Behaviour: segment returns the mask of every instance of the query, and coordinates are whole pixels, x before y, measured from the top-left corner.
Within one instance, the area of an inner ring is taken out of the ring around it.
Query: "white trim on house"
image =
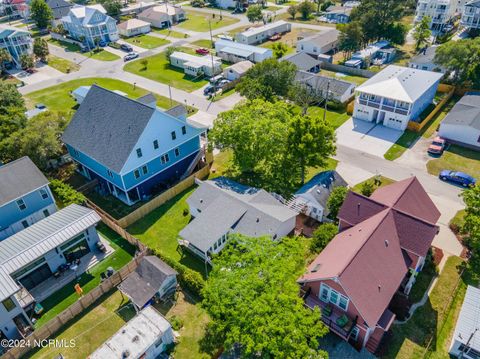
[[[347,313],[350,300],[349,297],[346,296],[342,294],[336,290],[332,288],[323,282],[321,282],[320,288],[319,290],[318,297],[321,301],[325,303],[329,303],[333,304]],[[332,293],[334,293],[337,295],[337,299],[334,303],[332,300]],[[344,299],[346,302],[345,308],[344,308],[340,305],[341,303],[341,299]],[[323,298],[322,295],[323,290],[327,291],[326,292],[326,298]]]

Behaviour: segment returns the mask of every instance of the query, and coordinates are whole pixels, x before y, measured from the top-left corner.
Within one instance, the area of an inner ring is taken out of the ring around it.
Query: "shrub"
[[[76,190],[68,184],[56,179],[50,181],[50,187],[58,201],[64,206],[67,206],[71,204],[83,204],[86,199],[84,195]]]
[[[369,181],[365,182],[364,182],[361,187],[361,194],[363,194],[365,196],[370,197],[373,192],[374,192],[375,188],[375,186],[373,182]]]
[[[185,289],[189,290],[193,294],[201,298],[201,291],[205,284],[203,277],[197,272],[189,268],[170,257],[164,254],[158,250],[154,250],[154,254],[164,261],[165,263],[169,265],[178,272],[178,280],[181,286]]]
[[[182,319],[174,315],[169,320],[170,323],[173,329],[173,330],[177,331],[181,329],[182,328],[184,324]]]
[[[319,226],[313,233],[312,241],[310,245],[310,249],[312,253],[318,253],[322,251],[335,236],[337,234],[338,230],[337,226],[332,223],[324,223]]]
[[[336,219],[338,212],[344,201],[348,191],[347,187],[340,186],[334,188],[331,193],[330,196],[327,201],[327,208],[329,211],[328,217],[332,219]]]
[[[142,59],[140,62],[143,67],[144,70],[146,70],[148,66],[148,59]]]
[[[336,111],[344,111],[346,107],[345,104],[342,103],[336,100],[331,100],[327,102],[327,107],[329,110]]]

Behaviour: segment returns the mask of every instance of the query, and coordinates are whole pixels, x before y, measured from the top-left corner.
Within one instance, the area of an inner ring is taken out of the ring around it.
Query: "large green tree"
[[[307,20],[309,19],[311,15],[315,10],[314,4],[311,1],[305,0],[298,4],[297,9],[299,13],[300,13],[303,20]]]
[[[24,113],[26,110],[23,98],[14,85],[0,82],[0,145],[13,133],[25,127],[27,121]],[[4,160],[4,151],[0,146],[0,160]]]
[[[43,170],[47,169],[48,161],[58,157],[62,152],[62,145],[60,141],[60,137],[66,124],[66,120],[62,114],[47,111],[40,114],[29,120],[24,128],[15,132],[4,141],[7,158],[10,160],[23,156],[29,156],[36,165]]]
[[[30,7],[30,15],[32,19],[36,24],[39,29],[43,29],[47,28],[53,18],[53,13],[50,7],[46,4],[45,0],[32,0]]]
[[[5,64],[12,61],[12,58],[9,52],[6,48],[0,48],[0,74],[4,74],[2,73],[5,72]]]
[[[316,253],[320,253],[329,243],[335,236],[338,232],[338,226],[333,223],[324,223],[317,227],[313,233],[312,240],[310,246],[311,252]]]
[[[453,84],[477,88],[480,86],[480,37],[473,39],[467,39],[456,41],[450,41],[439,46],[436,50],[434,61],[437,64],[445,68],[452,76]]]
[[[237,86],[237,89],[240,94],[250,100],[258,98],[270,101],[275,101],[278,96],[286,96],[295,77],[296,67],[294,64],[287,61],[280,61],[272,58],[263,61],[250,68]]]
[[[254,23],[263,19],[262,8],[262,6],[260,5],[252,5],[248,7],[246,14],[247,17],[250,22]]]
[[[220,114],[213,129],[209,134],[210,141],[221,149],[230,149],[233,154],[233,165],[245,182],[252,185],[260,186],[268,190],[288,194],[303,181],[307,166],[319,167],[324,165],[327,157],[335,152],[333,128],[321,118],[300,115],[289,105],[284,102],[277,102],[273,103],[262,100],[255,100],[239,104],[232,110]]]
[[[46,40],[41,38],[35,38],[33,45],[33,52],[35,56],[43,62],[46,62],[48,58],[49,52],[49,50],[48,45]]]
[[[415,40],[415,44],[416,50],[417,50],[427,45],[428,45],[431,34],[430,26],[431,18],[427,16],[424,16],[420,22],[416,25],[413,31],[413,37]]]
[[[299,289],[296,280],[304,268],[304,251],[297,239],[286,237],[279,241],[273,241],[268,237],[252,238],[233,235],[219,257],[213,259],[214,266],[203,291],[203,304],[212,319],[207,330],[209,336],[214,338],[228,351],[235,347],[240,349],[243,358],[325,358],[328,354],[318,350],[318,340],[329,331],[321,321],[319,309],[311,310],[305,307],[303,301],[299,295]]]
[[[345,199],[348,192],[348,188],[346,187],[340,186],[334,188],[331,193],[330,196],[327,201],[327,208],[329,212],[328,216],[332,219],[336,219],[339,211]]]
[[[462,232],[468,233],[467,239],[467,243],[470,248],[475,251],[477,256],[480,249],[480,189],[479,185],[474,187],[463,191],[461,195],[466,205],[465,210],[466,213],[463,227]]]
[[[339,39],[339,49],[347,54],[360,50],[363,45],[364,41],[363,32],[362,27],[360,23],[355,21],[345,24],[340,24],[336,26],[340,32]]]

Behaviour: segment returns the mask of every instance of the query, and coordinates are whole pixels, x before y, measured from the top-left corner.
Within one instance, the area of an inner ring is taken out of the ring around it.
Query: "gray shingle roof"
[[[200,209],[201,213],[180,232],[180,236],[205,252],[224,234],[231,228],[233,233],[238,233],[254,237],[266,235],[273,236],[284,222],[296,216],[296,213],[281,203],[266,191],[242,185],[221,177],[216,179],[202,182],[195,192],[187,199],[187,203],[192,207]]]
[[[303,39],[299,42],[309,42],[314,44],[319,47],[323,47],[335,41],[337,41],[340,34],[340,31],[339,31],[335,29],[328,29],[330,30],[321,31],[321,32],[309,37]]]
[[[138,140],[152,116],[155,109],[139,102],[100,87],[93,85],[82,103],[64,132],[62,141],[97,161],[115,172],[120,172]]]
[[[137,99],[136,101],[140,102],[147,105],[154,104],[156,104],[157,101],[155,96],[151,93],[149,93],[145,95],[138,98]]]
[[[292,63],[296,66],[298,70],[302,70],[307,71],[320,65],[321,63],[320,61],[303,52],[299,52],[297,53],[291,54],[286,56],[281,59],[283,61],[287,61]]]
[[[423,49],[408,62],[418,64],[423,64],[432,63],[435,56],[436,50],[438,46],[439,45],[434,45]]]
[[[145,256],[141,261],[139,265],[118,287],[122,292],[132,299],[132,300],[138,307],[142,307],[156,294],[167,278],[173,275],[177,275],[177,272],[156,256]]]
[[[71,7],[73,7],[72,3],[70,3],[64,0],[47,0],[46,2],[48,6],[52,9],[54,19],[60,19],[65,16],[67,16]]]
[[[464,344],[470,339],[468,346],[475,350],[480,351],[480,289],[469,285],[467,289],[466,293],[456,325],[455,331],[452,339]]]
[[[472,94],[468,94],[462,97],[449,112],[442,122],[442,124],[459,125],[464,126],[468,126],[480,130],[480,93]]]
[[[61,210],[0,242],[0,277],[2,280],[0,287],[0,301],[16,292],[19,288],[9,275],[28,264],[97,223],[101,220],[98,214],[94,210],[73,204]]]
[[[23,157],[21,158],[6,164],[0,167],[0,206],[12,201],[22,196],[48,184],[49,182],[40,170],[36,166],[29,157]]]
[[[186,116],[188,112],[186,107],[184,105],[180,104],[173,107],[164,112],[172,116],[177,118],[181,118]]]
[[[314,74],[303,71],[296,71],[295,81],[306,84],[317,91],[323,94],[326,94],[328,82],[329,84],[329,93],[333,93],[335,97],[336,96],[340,97],[350,90],[352,84],[355,88],[355,84],[347,81],[339,80],[334,78],[323,76],[318,74]]]

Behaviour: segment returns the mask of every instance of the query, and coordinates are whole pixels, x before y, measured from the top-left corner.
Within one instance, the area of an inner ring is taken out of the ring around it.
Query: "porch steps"
[[[185,172],[181,177],[180,179],[182,180],[186,178],[191,175],[196,166],[199,162],[204,154],[204,150],[202,148],[197,154],[189,165]]]

